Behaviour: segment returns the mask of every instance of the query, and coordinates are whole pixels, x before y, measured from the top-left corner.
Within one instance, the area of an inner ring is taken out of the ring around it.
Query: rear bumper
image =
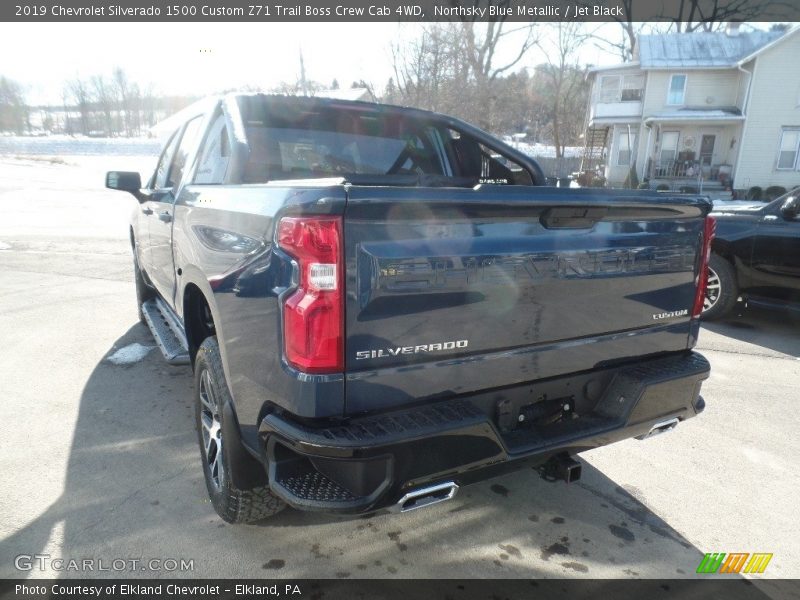
[[[273,492],[298,509],[353,513],[370,512],[393,505],[411,489],[447,480],[461,485],[490,477],[522,459],[543,463],[556,454],[572,454],[624,439],[646,435],[655,424],[691,418],[703,410],[705,404],[699,394],[702,381],[708,377],[711,368],[702,354],[688,352],[570,376],[513,389],[495,390],[491,393],[427,403],[412,408],[319,425],[301,424],[280,413],[268,414],[261,423],[259,433],[269,470],[270,485]],[[541,402],[532,401],[531,390],[548,390],[538,400],[562,394],[564,408],[557,419],[526,424],[523,417]],[[586,390],[600,386],[594,394]]]

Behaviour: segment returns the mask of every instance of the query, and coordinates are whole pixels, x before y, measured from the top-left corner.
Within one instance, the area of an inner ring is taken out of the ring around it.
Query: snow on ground
[[[158,139],[146,138],[99,138],[77,137],[62,135],[53,135],[41,137],[19,136],[0,136],[0,155],[33,155],[48,156],[61,155],[98,156],[121,155],[125,156],[142,155],[159,155],[161,143]]]
[[[106,359],[109,362],[116,365],[126,365],[138,362],[145,358],[149,352],[153,349],[153,346],[147,346],[137,343],[133,343],[119,349]]]
[[[523,153],[534,158],[556,158],[556,147],[539,143],[531,143],[506,140],[508,144]],[[564,157],[569,158],[581,157],[583,152],[583,147],[564,147]]]

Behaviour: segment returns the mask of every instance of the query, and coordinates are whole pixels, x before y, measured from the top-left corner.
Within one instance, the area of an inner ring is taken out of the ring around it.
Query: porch
[[[644,150],[645,165],[642,174],[650,188],[675,191],[706,192],[727,189],[731,183],[737,157],[743,118],[736,110],[681,110],[674,113],[653,116],[645,120],[647,139]]]

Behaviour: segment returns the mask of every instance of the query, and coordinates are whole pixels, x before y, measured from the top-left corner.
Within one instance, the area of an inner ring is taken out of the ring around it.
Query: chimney
[[[728,36],[733,37],[738,36],[740,32],[739,30],[741,23],[732,21],[727,24],[726,32]]]

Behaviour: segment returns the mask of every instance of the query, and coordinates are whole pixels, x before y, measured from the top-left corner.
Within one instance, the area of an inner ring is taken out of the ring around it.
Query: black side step
[[[185,365],[190,363],[187,340],[182,325],[174,313],[159,297],[155,299],[146,301],[142,305],[142,310],[149,328],[166,361],[173,365]]]

